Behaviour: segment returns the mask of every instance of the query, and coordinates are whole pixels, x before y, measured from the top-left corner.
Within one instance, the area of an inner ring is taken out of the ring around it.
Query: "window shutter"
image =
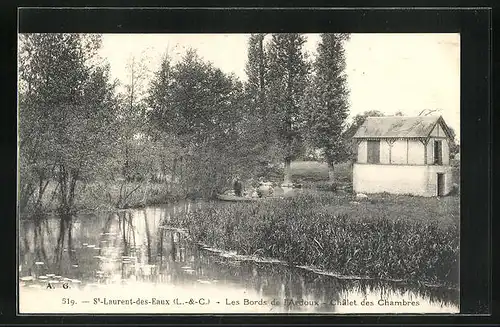
[[[367,143],[367,162],[373,164],[380,163],[380,141],[372,140],[368,140]]]

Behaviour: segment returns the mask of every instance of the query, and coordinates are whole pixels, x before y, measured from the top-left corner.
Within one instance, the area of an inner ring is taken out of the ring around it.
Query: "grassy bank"
[[[291,163],[291,169],[292,177],[294,181],[306,182],[310,182],[327,181],[329,178],[329,171],[328,166],[325,162],[305,161],[296,161]],[[334,167],[335,180],[339,182],[348,182],[352,181],[352,163],[348,162],[337,164]]]
[[[303,185],[303,188],[321,191],[332,191],[343,190],[348,192],[352,192],[352,164],[348,162],[337,164],[334,167],[335,182],[329,182],[329,171],[328,166],[325,162],[303,161],[297,161],[291,163],[291,169],[293,180]]]
[[[336,195],[327,191],[285,199],[280,199],[251,203],[240,203],[221,206],[217,203],[210,204],[172,223],[188,229],[190,234],[196,241],[227,250],[234,250],[242,254],[254,254],[275,258],[299,265],[308,265],[346,275],[405,280],[452,286],[458,286],[459,230],[459,197],[441,199],[383,195],[372,197],[371,201],[354,203],[349,195]]]
[[[165,183],[125,182],[99,182],[83,183],[78,183],[75,199],[75,207],[78,212],[97,211],[107,211],[124,208],[135,208],[144,206],[174,202],[188,197],[176,184],[170,186]],[[42,200],[44,210],[48,212],[56,211],[58,203],[58,191],[56,182],[50,182],[47,187]]]

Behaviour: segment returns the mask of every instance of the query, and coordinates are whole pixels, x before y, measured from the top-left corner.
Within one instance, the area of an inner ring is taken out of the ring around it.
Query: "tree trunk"
[[[284,178],[284,184],[289,184],[292,182],[291,169],[291,159],[290,157],[286,157],[285,159]]]
[[[292,110],[293,102],[293,78],[292,74],[293,68],[291,56],[293,52],[293,44],[289,39],[288,56],[288,67],[287,98],[287,102],[285,123],[286,141],[286,150],[284,180],[285,184],[291,184],[291,154],[293,141],[292,132],[292,116],[293,108]]]
[[[24,185],[21,189],[20,196],[20,201],[19,210],[21,214],[24,214],[25,210],[26,209],[30,199],[34,193],[35,189],[35,188],[32,183],[29,183]]]
[[[328,168],[329,182],[333,183],[334,181],[335,183],[335,180],[334,165],[332,164],[328,164]]]
[[[125,146],[125,160],[123,170],[123,176],[126,182],[130,181],[129,170],[129,149],[127,143]],[[127,139],[126,141],[128,141]]]
[[[177,165],[178,161],[177,157],[174,157],[171,171],[171,183],[175,184],[177,181]]]
[[[67,240],[68,249],[68,253],[70,260],[70,261],[72,264],[76,262],[76,255],[77,254],[73,253],[73,242],[72,235],[73,223],[71,217],[68,217],[67,228],[68,239]]]

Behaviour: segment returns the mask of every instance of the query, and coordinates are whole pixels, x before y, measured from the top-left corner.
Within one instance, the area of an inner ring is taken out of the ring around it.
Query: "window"
[[[380,141],[367,140],[367,163],[376,164],[380,163]]]
[[[434,141],[434,159],[433,163],[436,165],[442,165],[442,141],[438,140],[440,141]]]

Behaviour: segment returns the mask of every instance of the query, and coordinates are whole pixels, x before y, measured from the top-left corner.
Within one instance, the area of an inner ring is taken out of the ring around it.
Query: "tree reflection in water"
[[[38,276],[51,269],[47,265],[51,259],[47,254],[46,248],[51,242],[50,237],[52,236],[51,229],[49,225],[49,220],[42,218],[40,219],[20,221],[21,233],[19,252],[20,256],[20,263],[22,270],[26,271],[27,275],[32,276]]]
[[[406,296],[410,293],[438,304],[458,306],[458,291],[430,288],[419,285],[403,285],[396,283],[367,280],[350,280],[340,279],[280,263],[258,262],[222,256],[218,253],[210,252],[191,242],[184,231],[172,228],[167,224],[171,215],[187,215],[191,209],[189,204],[164,208],[147,208],[139,210],[126,210],[108,214],[80,216],[71,223],[48,219],[37,222],[22,222],[20,250],[21,276],[31,275],[38,276],[50,273],[59,275],[63,278],[81,279],[83,285],[127,284],[139,282],[194,286],[204,284],[219,285],[241,291],[243,297],[251,291],[259,297],[271,299],[315,300],[322,304],[314,310],[321,311],[332,311],[331,301],[337,301],[354,294],[364,297],[374,294],[378,297],[397,296]],[[295,306],[282,308],[282,310],[295,311],[310,309]]]

